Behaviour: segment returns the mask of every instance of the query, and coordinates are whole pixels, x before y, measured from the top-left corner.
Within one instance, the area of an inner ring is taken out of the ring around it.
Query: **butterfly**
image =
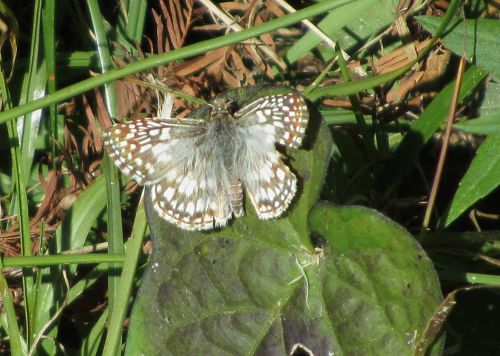
[[[229,101],[222,96],[216,96],[209,105],[209,116],[207,120],[182,118],[144,118],[112,126],[103,134],[104,144],[112,161],[124,174],[129,175],[141,185],[150,186],[152,204],[156,212],[165,220],[185,230],[209,230],[226,225],[232,217],[241,217],[244,213],[244,190],[248,196],[260,219],[270,219],[278,217],[288,208],[297,191],[297,178],[283,161],[282,156],[276,149],[276,144],[296,148],[301,146],[309,118],[306,102],[300,94],[295,92],[264,96],[233,112]]]

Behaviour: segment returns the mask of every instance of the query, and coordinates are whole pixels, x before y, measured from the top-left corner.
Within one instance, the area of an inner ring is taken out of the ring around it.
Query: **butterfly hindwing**
[[[164,175],[162,180],[152,187],[151,194],[153,205],[158,214],[166,220],[186,230],[206,230],[225,225],[232,215],[232,209],[230,199],[230,188],[227,176],[219,173],[225,171],[220,162],[214,162],[210,160],[213,154],[211,145],[205,143],[193,148],[192,153],[177,165],[171,167]],[[221,178],[216,181],[215,176]]]
[[[277,152],[272,152],[263,156],[253,164],[251,169],[247,173],[244,183],[247,193],[260,219],[270,219],[278,217],[287,209],[296,193],[297,181],[295,176],[290,170],[282,161]]]

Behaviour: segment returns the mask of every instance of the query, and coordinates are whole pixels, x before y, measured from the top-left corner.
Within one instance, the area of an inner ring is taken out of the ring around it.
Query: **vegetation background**
[[[140,186],[120,175],[103,152],[101,132],[116,122],[157,115],[157,92],[174,94],[174,114],[184,117],[218,93],[263,82],[297,88],[309,100],[315,116],[324,118],[334,142],[320,141],[325,152],[334,152],[323,160],[327,173],[315,185],[321,200],[342,206],[359,205],[374,208],[405,228],[425,248],[438,273],[445,301],[427,328],[414,336],[407,353],[421,354],[442,328],[447,331],[446,354],[483,355],[499,353],[498,327],[500,301],[498,297],[499,274],[500,88],[498,84],[500,43],[499,3],[492,1],[431,1],[408,3],[391,0],[350,0],[286,3],[280,0],[223,2],[159,0],[73,1],[36,0],[27,2],[1,0],[0,5],[1,91],[0,134],[0,228],[2,313],[0,317],[1,352],[13,354],[117,354],[123,349],[128,329],[128,317],[151,250]],[[333,234],[319,209],[311,212],[310,230]],[[352,315],[370,328],[374,327],[364,313]],[[324,247],[321,239],[303,243],[311,249]],[[296,207],[306,221],[311,205]],[[391,268],[384,277],[397,279],[397,268]],[[339,303],[331,298],[324,305]],[[259,221],[251,221],[259,232]],[[346,239],[360,238],[346,233]]]

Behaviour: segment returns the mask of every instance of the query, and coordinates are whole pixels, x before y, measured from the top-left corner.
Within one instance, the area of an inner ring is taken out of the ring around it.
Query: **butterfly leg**
[[[243,205],[243,186],[241,181],[237,180],[231,182],[230,188],[231,196],[231,205],[233,213],[235,217],[239,217],[243,216],[244,212]]]

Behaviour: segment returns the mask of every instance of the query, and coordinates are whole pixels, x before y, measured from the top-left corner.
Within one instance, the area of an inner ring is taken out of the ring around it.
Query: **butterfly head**
[[[219,118],[223,116],[227,116],[230,115],[231,103],[231,101],[229,101],[225,98],[221,96],[217,96],[212,100],[211,104],[209,104],[211,111],[211,115],[212,119]]]

